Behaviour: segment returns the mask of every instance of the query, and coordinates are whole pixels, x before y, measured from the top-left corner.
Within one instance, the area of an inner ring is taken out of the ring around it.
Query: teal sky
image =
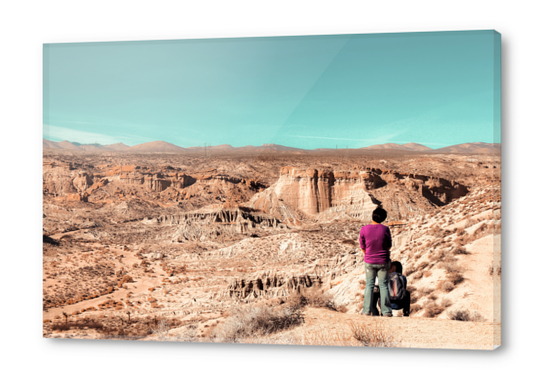
[[[44,44],[44,94],[43,137],[51,140],[107,144],[121,142],[131,145],[158,140],[163,140],[183,147],[226,144],[238,146],[272,143],[309,149],[342,147],[357,148],[375,144],[417,142],[433,148],[468,142],[500,142],[500,35],[493,31],[449,32],[215,39],[123,42]]]

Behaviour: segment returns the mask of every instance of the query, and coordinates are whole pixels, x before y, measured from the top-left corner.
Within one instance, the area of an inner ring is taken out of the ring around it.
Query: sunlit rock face
[[[366,190],[370,188],[376,188],[384,182],[377,176],[364,171],[339,171],[308,169],[300,169],[292,167],[282,167],[281,175],[274,188],[275,194],[287,204],[304,212],[309,215],[316,215],[333,208],[337,211],[349,210],[359,214],[374,210],[377,205]]]

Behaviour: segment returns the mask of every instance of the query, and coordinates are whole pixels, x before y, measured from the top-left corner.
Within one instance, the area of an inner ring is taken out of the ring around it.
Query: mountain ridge
[[[248,145],[239,147],[234,147],[228,144],[224,144],[213,146],[207,146],[183,147],[164,141],[155,141],[129,146],[121,142],[107,145],[96,144],[82,144],[65,140],[60,142],[51,141],[43,138],[43,149],[75,150],[93,152],[107,151],[116,152],[157,152],[210,151],[251,152],[305,152],[332,151],[337,149],[327,148],[305,149],[292,147],[270,143],[259,146]],[[442,148],[434,149],[418,143],[412,142],[403,144],[390,143],[373,145],[366,147],[347,150],[368,151],[373,151],[378,152],[387,151],[449,154],[489,154],[501,152],[501,144],[480,142],[465,143],[447,146]]]

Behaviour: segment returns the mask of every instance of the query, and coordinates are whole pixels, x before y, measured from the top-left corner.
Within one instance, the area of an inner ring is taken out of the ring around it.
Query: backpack
[[[390,275],[388,282],[388,287],[390,299],[391,302],[402,300],[405,296],[406,292],[406,288],[404,278],[400,273],[395,272]]]

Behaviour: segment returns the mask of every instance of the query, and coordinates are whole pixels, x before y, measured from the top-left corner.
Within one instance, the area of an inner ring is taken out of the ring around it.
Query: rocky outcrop
[[[217,239],[229,238],[235,235],[250,235],[266,229],[279,229],[288,228],[281,221],[275,218],[248,208],[231,208],[225,209],[220,207],[212,209],[202,209],[195,211],[171,215],[163,215],[155,219],[154,222],[160,225],[178,225],[173,236],[173,240],[177,242],[200,240],[198,241]]]
[[[275,184],[252,199],[249,205],[291,222],[304,219],[299,213],[322,220],[345,216],[370,221],[372,212],[379,204],[388,209],[390,220],[408,217],[418,208],[425,210],[444,205],[468,193],[466,186],[440,178],[382,170],[368,167],[356,167],[348,171],[340,171],[309,169],[302,169],[291,167],[282,167],[279,180]]]
[[[313,216],[331,209],[337,212],[351,212],[353,217],[367,219],[378,204],[367,192],[368,189],[377,188],[386,183],[373,173],[362,171],[338,171],[307,169],[299,169],[291,167],[282,167],[279,180],[272,186],[251,202],[255,208],[269,212],[273,206],[280,209],[280,204],[273,204],[281,201],[291,209],[300,211],[309,216]],[[301,218],[296,214],[291,214],[292,219]]]
[[[227,296],[234,298],[249,300],[257,298],[268,298],[285,296],[302,288],[307,288],[322,285],[321,277],[313,273],[301,273],[297,274],[293,273],[272,271],[262,271],[256,273],[250,278],[233,278],[227,288],[226,291]]]
[[[459,183],[441,178],[409,173],[402,173],[390,171],[384,171],[372,168],[366,168],[374,175],[380,176],[386,183],[404,185],[408,190],[417,192],[437,206],[442,206],[451,202],[454,200],[466,195],[469,192],[466,186]]]
[[[93,177],[92,175],[82,171],[81,170],[73,180],[73,185],[78,191],[79,192],[83,192],[93,185]]]
[[[327,259],[318,259],[306,267],[287,271],[267,270],[258,271],[248,277],[242,278],[236,277],[231,280],[226,290],[226,295],[233,298],[249,300],[257,298],[267,298],[282,297],[305,288],[316,286],[324,289],[328,289],[332,287],[332,281],[337,277],[348,273],[361,267],[362,259],[354,249],[351,254],[343,254]]]
[[[188,174],[176,172],[172,173],[151,172],[139,171],[139,166],[120,166],[114,169],[106,171],[105,176],[112,180],[120,180],[122,183],[134,185],[143,185],[146,190],[154,192],[161,192],[170,187],[177,189],[183,189],[198,183],[215,187],[226,188],[232,188],[238,185],[242,185],[254,191],[258,190],[266,187],[264,185],[255,180],[244,178],[238,178],[223,174],[219,174],[216,170],[211,170]],[[123,167],[122,171],[119,167]]]

